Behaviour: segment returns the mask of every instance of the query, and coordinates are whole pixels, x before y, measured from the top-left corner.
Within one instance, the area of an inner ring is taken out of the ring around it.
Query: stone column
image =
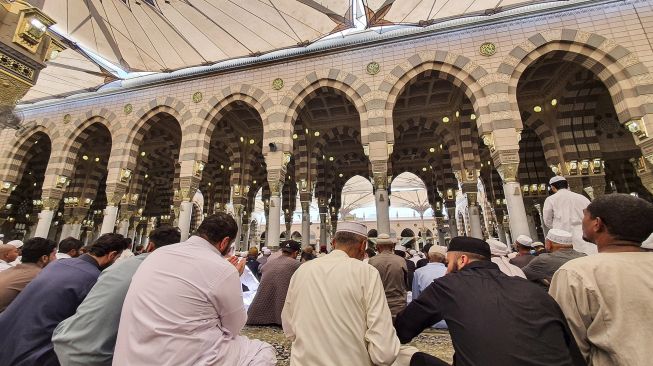
[[[69,235],[74,238],[78,239],[80,238],[82,225],[80,222],[76,222],[72,224],[71,225],[70,231]]]
[[[310,219],[310,202],[304,201],[301,202],[302,212],[302,232],[301,230],[302,238],[302,247],[307,247],[310,243],[310,228],[311,224]]]
[[[278,191],[270,195],[270,208],[269,213],[268,232],[266,236],[267,241],[267,245],[270,249],[279,247],[280,237],[281,206],[282,205],[280,191]]]
[[[450,202],[447,206],[446,210],[447,210],[449,229],[449,233],[451,238],[458,236],[458,230],[457,219],[455,203]]]
[[[100,235],[107,233],[114,233],[115,224],[117,219],[118,211],[118,207],[113,205],[111,206],[106,206],[104,211],[104,215]]]
[[[604,173],[599,175],[593,175],[589,177],[589,181],[592,193],[590,196],[592,200],[605,194],[606,183]],[[587,192],[588,187],[585,189]],[[589,196],[589,191],[588,194]]]
[[[128,217],[121,217],[121,219],[118,226],[118,234],[122,235],[124,238],[128,237],[128,233],[130,224],[130,221]]]
[[[517,181],[518,161],[518,155],[511,158],[503,156],[495,157],[495,165],[497,170],[503,181],[503,186],[510,225],[511,236],[516,237],[520,235],[531,236],[529,225],[527,220],[524,202],[520,185]],[[500,162],[498,165],[497,160]]]
[[[482,227],[480,213],[480,209],[477,203],[469,206],[468,208],[470,224],[470,236],[476,238],[483,239]]]
[[[320,224],[320,246],[326,246],[328,251],[328,249],[330,245],[327,241],[327,222],[328,206],[319,206]]]
[[[282,205],[281,194],[287,170],[287,165],[290,161],[292,156],[290,152],[274,151],[265,151],[265,157],[268,173],[267,178],[270,190],[270,199],[269,212],[268,231],[266,238],[268,242],[267,245],[270,249],[275,249],[279,247],[280,226]]]
[[[234,201],[233,208],[234,218],[236,222],[238,230],[234,244],[238,251],[242,246],[242,241],[241,243],[243,229],[242,228],[242,219],[243,215],[244,205],[239,203],[234,203],[237,201]]]
[[[390,234],[390,226],[389,207],[390,205],[388,191],[388,178],[386,172],[374,172],[373,179],[373,184],[375,199],[377,222],[377,230],[379,234]]]
[[[64,223],[64,225],[62,225],[62,228],[59,241],[60,240],[62,240],[71,236],[72,226],[74,224],[70,223]]]
[[[631,159],[630,161],[633,165],[635,169],[637,175],[640,179],[642,184],[649,192],[653,194],[653,154],[651,154],[648,159],[644,157],[641,157],[637,159]]]
[[[178,226],[181,232],[181,240],[182,242],[187,240],[189,236],[190,232],[190,228],[192,212],[192,206],[193,206],[192,202],[186,200],[180,201],[179,218],[179,224]]]
[[[34,235],[34,237],[38,237],[47,238],[48,236],[54,215],[54,211],[47,209],[43,209],[38,215],[38,221]]]
[[[498,239],[503,242],[507,244],[507,240],[505,231],[501,222],[498,222],[497,225],[497,229]],[[499,221],[498,217],[497,220]]]

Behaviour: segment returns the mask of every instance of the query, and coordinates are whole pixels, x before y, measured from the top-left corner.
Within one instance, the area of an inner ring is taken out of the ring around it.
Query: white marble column
[[[502,223],[498,223],[497,225],[497,229],[498,239],[504,243],[507,243],[507,240],[505,231]]]
[[[326,212],[324,213],[320,213],[320,246],[326,246],[328,251],[330,244],[327,240],[327,230],[326,217],[327,213]]]
[[[510,225],[511,237],[517,237],[520,235],[525,235],[530,236],[530,231],[528,222],[526,216],[526,212],[522,195],[519,183],[515,181],[508,181],[503,184]]]
[[[478,205],[472,205],[468,207],[469,218],[470,222],[470,236],[476,238],[483,239],[482,226],[480,214],[480,209]]]
[[[377,229],[379,234],[390,234],[390,228],[389,205],[389,197],[387,189],[379,187],[375,192],[375,201],[377,221]]]
[[[302,210],[302,232],[301,230],[302,238],[302,247],[307,247],[310,243],[310,209],[309,211],[310,202],[301,202]]]
[[[118,210],[118,206],[107,206],[104,211],[104,215],[100,235],[107,233],[114,233],[115,223],[117,218]]]
[[[36,237],[47,238],[49,233],[53,217],[54,217],[54,211],[50,210],[43,209],[38,215],[38,221],[34,235]]]
[[[451,238],[453,238],[459,235],[458,230],[456,218],[456,208],[454,207],[447,207],[448,222],[449,228],[449,233]]]
[[[74,238],[79,239],[80,239],[81,233],[82,224],[80,223],[75,223],[71,224],[71,229],[69,235]]]
[[[72,225],[74,224],[65,223],[62,227],[59,240],[62,240],[71,236],[72,229]]]
[[[129,219],[124,219],[119,222],[117,233],[124,236],[122,237],[126,237],[128,236],[129,226]]]
[[[267,246],[271,249],[279,247],[280,237],[281,208],[282,203],[280,195],[271,195],[270,198],[269,219],[268,228],[268,232],[266,236],[267,240]]]
[[[243,232],[242,223],[242,217],[244,205],[240,204],[233,204],[234,216],[237,226],[237,231],[236,240],[234,241],[234,245],[237,251],[242,249],[242,230]]]
[[[181,240],[182,242],[187,240],[189,236],[192,211],[192,206],[193,206],[192,202],[188,201],[183,201],[180,203],[179,220],[179,224],[178,226],[181,232]]]

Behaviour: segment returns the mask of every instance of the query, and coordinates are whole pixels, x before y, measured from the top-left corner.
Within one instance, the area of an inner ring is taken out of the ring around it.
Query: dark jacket
[[[100,272],[96,261],[88,255],[84,255],[78,258],[58,260],[46,266],[34,280],[28,284],[18,296],[0,316],[0,365],[25,366],[42,366],[59,365],[51,340],[54,329],[63,320],[75,314],[76,310],[96,282]]]
[[[536,285],[522,278],[505,276],[495,263],[487,261],[477,261],[467,265],[460,271],[448,274],[436,280],[423,291],[419,298],[413,300],[406,309],[397,315],[395,326],[400,341],[405,344],[433,324],[443,319],[447,322],[455,351],[454,365],[459,366],[560,366],[585,365],[561,310],[553,298]]]

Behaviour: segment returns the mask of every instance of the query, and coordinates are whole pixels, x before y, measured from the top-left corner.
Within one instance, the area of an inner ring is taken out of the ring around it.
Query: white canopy
[[[346,0],[113,0],[28,0],[58,22],[53,28],[65,37],[127,71],[169,71],[191,66],[214,63],[222,60],[269,52],[273,50],[307,44],[335,32],[352,27],[351,1]]]
[[[547,2],[564,1],[568,0],[452,0],[448,1],[444,0],[363,0],[368,14],[368,27],[396,24],[427,25],[451,19],[469,16],[488,15],[518,7]]]

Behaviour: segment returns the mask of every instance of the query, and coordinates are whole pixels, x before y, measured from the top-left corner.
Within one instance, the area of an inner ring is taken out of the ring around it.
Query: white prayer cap
[[[390,245],[395,244],[394,240],[392,240],[388,234],[379,234],[377,237],[376,244],[379,245]]]
[[[653,249],[653,233],[643,242],[642,243],[641,247],[645,249]]]
[[[509,255],[510,251],[506,244],[495,238],[490,238],[485,241],[490,245],[491,254],[497,256],[504,256]]]
[[[394,248],[395,251],[400,251],[405,252],[406,250],[406,248],[404,246],[397,244]]]
[[[534,241],[532,244],[533,247],[539,247],[537,246],[544,247],[544,243],[538,241]]]
[[[446,255],[447,250],[446,247],[438,245],[432,245],[429,249],[428,253],[429,255],[434,254],[439,254],[443,256],[447,256]]]
[[[412,249],[408,252],[411,253],[409,254],[413,256],[417,254],[416,250]]]
[[[566,181],[566,179],[562,176],[557,175],[553,177],[552,177],[549,182],[549,185],[553,185],[551,184],[562,181]]]
[[[264,251],[270,249],[266,246],[265,246],[261,248],[261,251]]]
[[[266,247],[262,249],[263,254],[265,255],[269,255],[271,254],[271,250]]]
[[[525,235],[519,235],[516,240],[517,243],[527,247],[532,247],[532,244],[533,240],[529,237]]]
[[[367,227],[363,224],[358,222],[348,221],[346,222],[342,222],[337,225],[337,232],[347,232],[355,234],[362,236],[367,237]]]
[[[13,240],[6,243],[9,245],[11,245],[17,248],[19,248],[23,247],[24,243],[20,240]]]
[[[572,240],[572,236],[569,232],[559,229],[550,229],[546,235],[546,239],[558,244],[565,245],[571,245],[573,244]]]

